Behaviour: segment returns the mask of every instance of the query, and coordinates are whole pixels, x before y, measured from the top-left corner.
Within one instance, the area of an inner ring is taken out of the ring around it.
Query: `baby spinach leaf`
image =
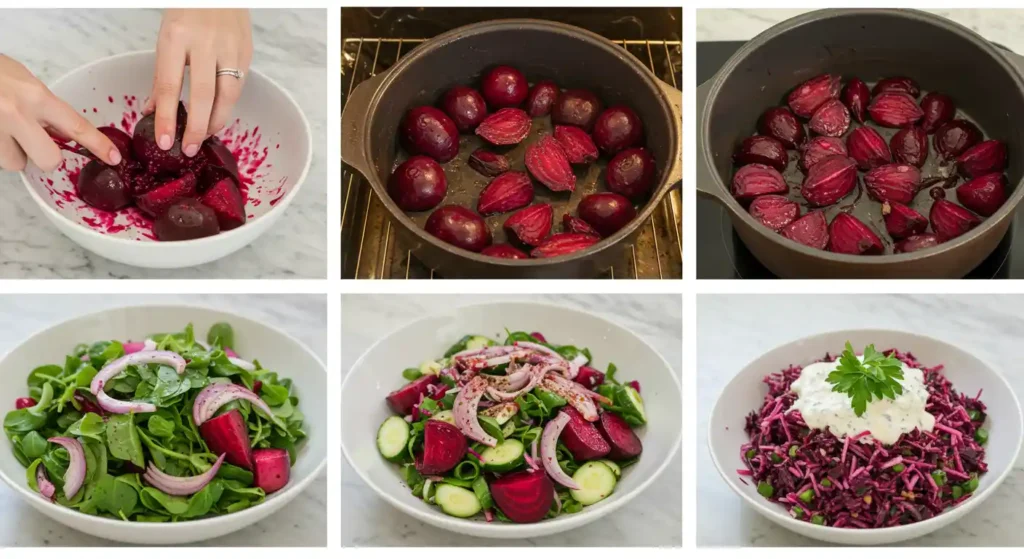
[[[248,470],[233,465],[226,462],[223,462],[216,476],[218,479],[233,480],[241,482],[243,485],[248,486],[252,485],[254,478],[252,473]]]
[[[182,518],[197,518],[206,515],[220,499],[224,491],[224,483],[215,479],[198,492],[189,498],[187,510],[181,514]]]
[[[145,464],[142,446],[134,421],[134,414],[124,415],[112,415],[106,422],[106,432],[107,444],[111,455],[122,460],[128,460],[140,468],[145,468]]]
[[[167,513],[173,516],[179,516],[185,513],[189,507],[188,501],[181,497],[171,496],[153,487],[144,487],[140,494],[142,504],[149,510],[159,513]]]
[[[47,451],[49,443],[36,431],[30,431],[21,439],[20,446],[21,450],[26,457],[33,460],[41,458]]]
[[[211,346],[218,345],[221,347],[234,347],[234,338],[233,329],[230,324],[224,322],[220,322],[212,325],[207,334],[206,340]]]
[[[29,488],[38,493],[39,491],[37,480],[36,478],[37,470],[41,465],[42,463],[41,459],[36,459],[27,466],[26,473],[26,480]]]
[[[41,389],[42,385],[48,381],[55,380],[61,376],[64,370],[63,368],[57,365],[43,365],[32,370],[29,375],[27,381],[29,388],[36,388]]]
[[[466,349],[468,342],[474,338],[474,335],[465,335],[454,344],[448,348],[444,354],[444,358],[448,358]],[[410,380],[415,380],[415,378],[411,378]],[[415,369],[418,373],[418,369]]]
[[[282,386],[271,384],[263,384],[261,391],[260,396],[268,406],[277,407],[282,405],[289,400],[289,393],[287,389]]]
[[[103,435],[106,429],[106,425],[102,417],[95,413],[88,412],[68,428],[68,433],[76,436],[89,438],[103,443]]]
[[[566,405],[567,401],[560,396],[550,391],[540,388],[536,388],[532,391],[536,396],[544,405],[549,411]]]
[[[173,436],[175,428],[175,424],[171,421],[159,415],[155,414],[148,419],[147,425],[149,432],[153,435],[160,438],[169,438]]]
[[[424,375],[418,368],[405,368],[402,373],[403,378],[410,381],[414,381]]]
[[[10,433],[27,433],[35,430],[40,429],[46,425],[48,418],[46,415],[37,415],[31,412],[29,407],[24,409],[10,411],[5,416],[3,424],[4,430]]]

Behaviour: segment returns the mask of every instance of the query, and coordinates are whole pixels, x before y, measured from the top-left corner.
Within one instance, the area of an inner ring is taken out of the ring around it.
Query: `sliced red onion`
[[[456,398],[453,405],[453,413],[457,427],[466,436],[490,447],[495,447],[498,441],[486,433],[478,422],[477,409],[481,398],[488,387],[486,379],[478,376],[470,380]]]
[[[577,490],[581,488],[564,472],[557,460],[556,447],[560,434],[571,419],[569,415],[561,411],[544,427],[541,437],[540,453],[545,472],[556,482],[567,488]]]
[[[158,346],[157,342],[149,338],[144,341],[144,350],[149,351],[155,351]]]
[[[515,350],[514,346],[509,345],[507,346],[489,346],[481,348],[464,350],[453,355],[452,356],[452,360],[461,359],[472,356],[485,355],[489,357],[509,352]]]
[[[545,366],[538,365],[532,366],[528,369],[530,378],[526,385],[519,389],[512,392],[504,392],[492,387],[487,387],[487,394],[491,399],[502,402],[512,401],[531,390],[540,383],[550,366]]]
[[[189,477],[182,477],[172,476],[161,471],[151,461],[142,477],[147,483],[169,495],[176,496],[187,496],[192,495],[200,491],[214,479],[225,458],[226,454],[221,454],[212,467],[202,474]]]
[[[541,383],[542,387],[556,394],[564,399],[584,417],[588,422],[595,422],[598,418],[598,410],[596,405],[593,400],[591,395],[584,392],[585,388],[573,381],[561,377],[557,375],[547,374]]]
[[[115,399],[106,394],[102,389],[102,382],[101,388],[96,395],[97,404],[105,411],[115,414],[140,413],[154,413],[158,410],[155,405],[147,402],[133,401],[123,401]]]
[[[36,474],[36,481],[40,494],[45,498],[53,501],[56,493],[56,489],[47,476],[44,466],[40,463],[37,467]]]
[[[268,418],[276,422],[278,421],[269,406],[253,392],[242,386],[225,383],[211,383],[204,388],[196,398],[193,408],[193,419],[197,427],[213,417],[219,408],[232,401],[240,399],[248,401],[266,414]]]
[[[563,369],[569,379],[573,379],[577,376],[580,365],[586,362],[578,363],[577,360],[586,357],[581,355],[572,361],[566,360],[562,355],[548,347],[543,345],[531,342],[515,342],[515,345],[528,348],[544,354],[555,359],[559,363],[565,364]]]
[[[529,382],[530,374],[529,368],[521,368],[507,375],[488,375],[485,377],[491,387],[504,391],[513,391],[521,389],[525,384]]]
[[[554,499],[556,503],[556,516],[560,514],[562,507],[562,503],[558,494],[558,490],[554,490]]]
[[[128,366],[154,363],[166,365],[174,368],[179,375],[185,371],[186,361],[176,353],[168,351],[140,351],[117,359],[103,367],[91,381],[90,389],[95,396],[108,381],[124,371]]]
[[[247,371],[251,372],[256,370],[256,366],[252,363],[237,357],[228,357],[229,362]]]
[[[48,439],[49,442],[60,445],[67,450],[69,457],[69,465],[64,477],[64,496],[69,500],[73,498],[81,488],[84,482],[86,475],[87,465],[84,450],[81,444],[78,440],[67,437],[55,437]]]

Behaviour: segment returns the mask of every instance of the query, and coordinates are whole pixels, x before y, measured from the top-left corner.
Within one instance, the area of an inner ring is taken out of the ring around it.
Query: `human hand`
[[[5,55],[0,55],[0,168],[12,171],[23,171],[29,159],[45,172],[53,172],[64,160],[60,149],[51,137],[51,133],[76,142],[87,149],[108,165],[118,165],[121,161],[121,155],[110,140],[72,107],[57,97],[23,65]]]
[[[196,156],[203,141],[224,127],[241,93],[244,81],[231,76],[215,76],[219,69],[237,69],[247,74],[253,52],[250,16],[247,10],[223,9],[167,9],[164,14],[157,45],[157,61],[152,94],[143,111],[145,115],[155,111],[155,141],[160,148],[166,150],[173,146],[177,128],[176,117],[184,77],[185,67],[189,67],[190,86],[187,122],[181,149],[187,157]]]

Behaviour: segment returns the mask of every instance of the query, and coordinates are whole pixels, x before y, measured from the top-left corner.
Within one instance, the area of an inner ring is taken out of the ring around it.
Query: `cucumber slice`
[[[505,472],[520,467],[524,462],[525,447],[521,441],[513,439],[507,439],[503,443],[491,448],[485,449],[481,454],[481,459],[482,465],[485,470],[497,472]]]
[[[605,465],[612,471],[616,478],[616,479],[621,478],[622,473],[621,469],[618,464],[610,460],[605,459],[599,461]]]
[[[481,506],[479,501],[474,492],[463,488],[448,484],[438,484],[434,497],[435,501],[446,514],[461,518],[467,518],[478,514],[481,510]]]
[[[518,413],[519,409],[518,405],[514,402],[506,402],[504,403],[495,405],[482,411],[479,415],[492,418],[500,425],[503,425]]]
[[[453,412],[450,410],[442,410],[431,416],[431,419],[441,421],[443,421],[452,425],[455,425],[455,422]]]
[[[396,416],[392,416],[385,420],[381,425],[377,434],[377,442],[378,450],[384,458],[390,461],[400,461],[403,456],[410,437],[410,426],[403,418]]]
[[[420,371],[423,375],[438,375],[442,369],[442,365],[436,361],[428,360],[421,363],[419,367]]]
[[[583,464],[572,477],[576,484],[580,486],[580,490],[570,490],[570,495],[584,506],[591,505],[600,501],[612,494],[617,482],[614,471],[601,461],[594,461]]]
[[[492,339],[483,336],[473,335],[466,343],[466,350],[473,350],[491,346],[496,344]]]
[[[640,394],[631,386],[626,385],[621,388],[623,388],[623,392],[626,397],[624,402],[622,402],[623,407],[628,410],[632,411],[642,419],[645,424],[647,420],[643,400]]]

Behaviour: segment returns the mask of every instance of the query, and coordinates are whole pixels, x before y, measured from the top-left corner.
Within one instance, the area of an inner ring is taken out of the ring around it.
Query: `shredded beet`
[[[763,497],[785,506],[793,518],[820,525],[849,528],[876,528],[910,524],[933,517],[969,498],[977,486],[978,477],[988,471],[984,447],[975,440],[975,434],[985,421],[985,406],[980,400],[981,393],[974,397],[958,393],[942,373],[942,365],[930,368],[921,366],[911,354],[892,349],[883,352],[923,371],[925,385],[929,393],[926,409],[936,420],[934,432],[915,431],[903,435],[890,447],[873,440],[870,444],[858,442],[866,433],[840,440],[828,430],[809,429],[798,410],[791,409],[798,396],[789,387],[799,377],[803,367],[793,366],[763,378],[770,390],[761,409],[748,414],[744,428],[751,441],[741,446],[741,458],[747,468],[736,471],[738,475],[751,477]],[[827,354],[822,361],[834,361],[834,357]]]

